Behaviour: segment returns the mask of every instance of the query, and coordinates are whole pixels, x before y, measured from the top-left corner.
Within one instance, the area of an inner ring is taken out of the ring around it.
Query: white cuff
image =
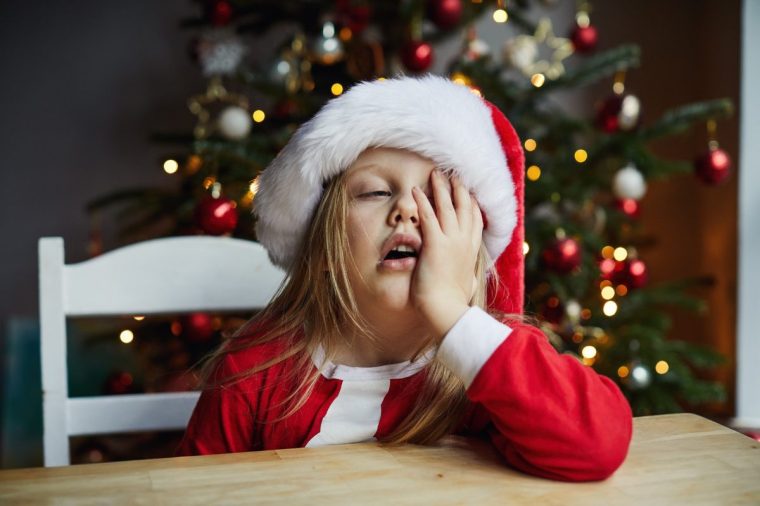
[[[438,349],[437,357],[453,372],[463,380],[465,388],[469,388],[476,375],[495,351],[511,333],[512,329],[494,318],[478,307],[470,307],[447,333]]]

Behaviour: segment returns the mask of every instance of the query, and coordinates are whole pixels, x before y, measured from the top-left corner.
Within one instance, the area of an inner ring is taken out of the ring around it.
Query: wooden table
[[[408,446],[388,449],[371,443],[307,449],[296,449],[196,457],[187,457],[49,468],[36,468],[0,471],[0,504],[89,504],[118,503],[203,505],[267,503],[306,504],[496,504],[607,505],[630,504],[701,505],[760,504],[760,444],[754,440],[696,415],[683,414],[637,418],[629,456],[623,466],[606,482],[574,484],[554,482],[524,475],[508,468],[487,442],[450,437],[438,447]]]

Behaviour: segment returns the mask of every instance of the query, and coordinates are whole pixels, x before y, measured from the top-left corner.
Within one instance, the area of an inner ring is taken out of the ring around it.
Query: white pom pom
[[[252,125],[252,120],[247,111],[241,107],[231,106],[224,109],[221,113],[218,120],[218,125],[221,132],[225,137],[231,140],[240,140],[246,137],[250,132]]]
[[[613,192],[619,199],[627,199],[640,200],[646,192],[647,187],[646,182],[643,176],[633,165],[629,164],[617,172],[614,178],[613,185]]]

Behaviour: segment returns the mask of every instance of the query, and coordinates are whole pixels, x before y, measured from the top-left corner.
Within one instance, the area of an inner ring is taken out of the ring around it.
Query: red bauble
[[[646,265],[642,260],[636,259],[628,259],[624,261],[618,261],[610,258],[608,259],[602,259],[599,264],[602,279],[608,280],[617,285],[621,284],[630,289],[635,289],[643,287],[648,282],[648,273]]]
[[[233,232],[237,226],[238,216],[235,201],[222,197],[215,199],[209,195],[201,201],[197,206],[195,214],[196,224],[206,233],[212,235],[220,235]]]
[[[207,6],[207,16],[213,25],[219,27],[228,25],[232,19],[233,13],[232,5],[226,0],[212,0]]]
[[[638,259],[634,259],[626,261],[626,280],[624,284],[629,288],[640,288],[644,286],[648,279],[648,274],[646,266],[644,262]]]
[[[586,53],[591,52],[595,49],[598,42],[598,34],[597,30],[594,26],[590,25],[583,27],[577,25],[571,34],[570,38],[576,53]]]
[[[429,43],[420,41],[412,41],[402,50],[402,60],[404,65],[410,70],[414,72],[421,72],[427,70],[431,65],[433,61],[433,48]]]
[[[564,274],[572,271],[581,265],[582,251],[580,246],[577,241],[571,238],[565,238],[553,241],[542,253],[542,258],[546,266],[553,271]]]
[[[621,130],[626,131],[632,130],[638,126],[640,122],[640,102],[638,98],[633,95],[625,94],[614,94],[603,101],[596,114],[595,122],[596,126],[604,132],[611,133]]]
[[[633,199],[625,198],[627,199],[615,199],[615,208],[621,211],[628,216],[632,218],[638,218],[640,215],[640,202]]]
[[[731,160],[727,153],[721,149],[716,147],[710,150],[706,153],[702,155],[695,160],[695,174],[704,182],[711,185],[716,185],[726,180],[731,172]]]
[[[335,5],[338,23],[349,28],[353,34],[358,34],[365,30],[369,24],[372,16],[372,7],[368,2],[360,3],[357,5],[351,5],[355,3],[350,0],[336,0]]]
[[[106,378],[103,388],[108,395],[117,395],[133,393],[137,391],[133,376],[129,372],[123,371],[115,371]]]
[[[214,334],[214,326],[213,319],[209,314],[201,312],[197,312],[186,315],[181,318],[182,336],[191,341],[200,342],[209,340]]]
[[[430,0],[428,4],[428,9],[429,15],[434,22],[439,28],[444,30],[452,28],[458,24],[461,19],[463,9],[461,0]]]

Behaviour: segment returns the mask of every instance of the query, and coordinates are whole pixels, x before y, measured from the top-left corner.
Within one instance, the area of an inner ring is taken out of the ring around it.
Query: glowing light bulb
[[[526,151],[531,152],[535,150],[537,146],[537,144],[535,140],[531,138],[527,139],[524,144],[524,147]]]
[[[593,346],[591,345],[587,345],[582,348],[581,353],[584,358],[589,359],[596,357],[597,353],[597,349]]]
[[[527,255],[530,250],[530,247],[528,243],[526,242],[524,242],[523,247],[523,251],[524,255]]]
[[[606,316],[610,317],[616,314],[618,309],[618,306],[616,302],[610,300],[605,303],[603,307],[603,312]]]
[[[501,9],[496,9],[493,14],[493,20],[497,23],[505,23],[508,19],[508,14],[506,10],[499,8]]]
[[[608,300],[612,299],[615,295],[615,289],[611,286],[604,286],[601,291],[601,295],[603,299]]]
[[[249,187],[250,192],[255,196],[258,190],[259,186],[259,179],[257,176],[251,183]]]
[[[128,330],[124,330],[120,333],[119,337],[120,341],[125,344],[128,344],[132,342],[134,338],[134,335],[132,331]]]
[[[617,247],[616,249],[615,247],[613,254],[613,258],[617,261],[623,261],[627,258],[628,254],[628,252],[625,248],[621,247]]]
[[[606,259],[611,259],[613,256],[614,250],[615,249],[611,246],[608,245],[603,247],[601,251],[602,257]]]
[[[530,80],[532,85],[537,88],[540,88],[545,82],[545,78],[544,74],[540,73],[537,73],[532,76]]]
[[[617,373],[619,377],[624,378],[628,376],[630,372],[628,367],[626,366],[620,366],[617,371]]]
[[[339,83],[334,83],[331,87],[331,92],[334,96],[338,96],[342,94],[344,89],[343,90],[343,86]]]
[[[655,369],[657,373],[662,375],[667,373],[669,369],[669,365],[666,361],[662,360],[661,360],[656,363],[655,368]]]
[[[179,167],[178,162],[175,160],[171,159],[167,159],[163,164],[163,170],[168,174],[172,174],[176,173]]]
[[[587,152],[583,149],[579,149],[575,151],[574,156],[576,162],[581,163],[585,162],[587,160],[588,156]]]
[[[263,110],[257,109],[252,114],[252,118],[254,122],[259,123],[263,122],[264,121],[266,116]]]
[[[526,174],[527,178],[531,181],[535,181],[539,179],[541,175],[541,169],[536,165],[531,165],[527,170]]]

